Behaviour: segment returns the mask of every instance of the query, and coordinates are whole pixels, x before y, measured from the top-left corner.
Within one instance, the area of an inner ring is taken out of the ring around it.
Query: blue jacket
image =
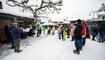
[[[11,26],[10,33],[13,40],[18,40],[20,37],[21,32],[20,32],[19,28],[15,27],[16,26]]]
[[[99,28],[95,26],[93,26],[92,29],[92,35],[96,35],[95,36],[98,34],[99,30]]]

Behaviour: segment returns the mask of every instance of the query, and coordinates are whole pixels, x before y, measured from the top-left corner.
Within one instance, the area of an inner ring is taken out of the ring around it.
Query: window
[[[2,2],[0,0],[0,9],[2,9]]]

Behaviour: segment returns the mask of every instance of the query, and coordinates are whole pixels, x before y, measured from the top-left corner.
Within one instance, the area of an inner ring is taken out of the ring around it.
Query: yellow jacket
[[[63,36],[66,36],[66,33],[64,29]]]

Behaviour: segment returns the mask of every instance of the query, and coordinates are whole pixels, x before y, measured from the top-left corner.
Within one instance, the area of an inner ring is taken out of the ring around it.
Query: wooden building
[[[25,28],[29,25],[29,24],[34,23],[34,19],[32,18],[25,17],[19,16],[14,15],[5,13],[0,13],[0,42],[5,43],[3,42],[7,42],[7,38],[5,34],[5,30],[4,29],[5,25],[15,23],[13,22],[17,22],[19,26],[21,26]]]

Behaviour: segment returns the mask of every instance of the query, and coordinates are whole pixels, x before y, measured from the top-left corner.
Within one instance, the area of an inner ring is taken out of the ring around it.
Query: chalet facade
[[[4,5],[1,5],[5,3],[2,3],[5,1],[3,0],[1,1],[0,2],[0,43],[3,42],[7,42],[7,38],[5,32],[5,27],[7,24],[11,24],[15,22],[18,23],[19,28],[21,26],[25,28],[29,25],[29,24],[34,23],[34,19],[29,17],[25,17],[20,14],[21,15],[10,12],[8,12],[8,7],[7,9],[3,7],[7,6],[6,7],[8,6]],[[9,9],[10,9],[10,8],[9,7]],[[11,8],[11,10],[12,10],[12,9]],[[7,11],[6,12],[6,10],[7,10]],[[4,11],[5,11],[5,12],[4,13]]]

